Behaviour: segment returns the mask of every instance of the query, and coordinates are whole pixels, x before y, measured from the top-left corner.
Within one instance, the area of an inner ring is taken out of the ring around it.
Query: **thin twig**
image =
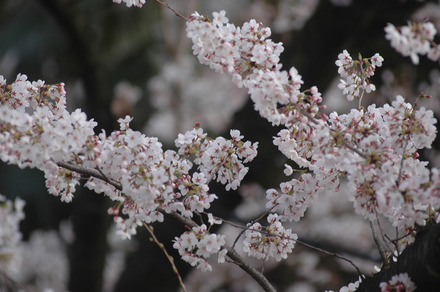
[[[216,216],[212,216],[216,219],[223,221],[232,226],[238,228],[243,230],[238,234],[233,243],[232,248],[234,248],[238,241],[245,231],[249,229],[249,226],[253,225],[254,223],[259,221],[264,217],[268,215],[277,205],[278,207],[278,203],[272,207],[268,210],[260,215],[256,218],[249,222],[248,226],[245,229],[244,226],[236,224],[233,222]],[[208,214],[206,212],[202,212],[206,215]]]
[[[360,270],[354,263],[354,262],[340,255],[333,252],[330,252],[328,251],[312,245],[297,239],[296,242],[302,245],[315,250],[340,259],[345,261],[352,265],[356,270],[359,276],[363,278],[364,278],[364,276],[360,271]]]
[[[238,241],[242,235],[246,232],[247,229],[242,229],[239,233],[235,239],[233,243],[232,248],[236,248],[235,247],[238,242]]]
[[[392,249],[388,243],[385,236],[385,233],[382,228],[380,222],[379,217],[377,213],[378,212],[375,212],[377,225],[379,229],[380,233],[382,237],[382,241],[385,245],[386,248],[389,253],[393,250]]]
[[[153,228],[149,226],[145,223],[143,223],[144,227],[147,229],[151,236],[151,237],[153,240],[159,247],[165,255],[170,263],[172,267],[173,272],[175,273],[179,281],[179,283],[181,287],[184,292],[187,292],[186,288],[178,270],[175,264],[173,257],[169,255],[169,254],[163,244],[158,240],[153,231]]]
[[[374,240],[378,248],[382,261],[384,265],[387,265],[387,258],[386,253],[378,237],[377,232],[374,225],[373,221],[370,221],[370,226],[372,231],[373,237]]]
[[[164,6],[168,9],[175,13],[176,16],[185,20],[186,21],[188,21],[188,18],[184,16],[175,10],[171,7],[169,5],[167,2],[160,0],[154,0],[158,3]]]

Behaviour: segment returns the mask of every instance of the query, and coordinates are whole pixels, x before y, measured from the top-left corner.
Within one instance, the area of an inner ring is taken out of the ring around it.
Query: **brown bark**
[[[426,292],[433,291],[440,291],[440,224],[434,224],[423,228],[418,233],[415,241],[412,245],[408,246],[398,258],[396,262],[392,262],[386,267],[372,277],[363,280],[357,291],[380,291],[379,283],[388,281],[395,275],[402,273],[407,273],[416,286],[416,291],[421,291]]]

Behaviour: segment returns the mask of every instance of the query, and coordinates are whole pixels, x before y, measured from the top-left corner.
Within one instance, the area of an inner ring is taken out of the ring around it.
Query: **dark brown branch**
[[[392,276],[402,273],[407,273],[417,287],[417,291],[437,291],[440,286],[440,224],[435,224],[427,227],[424,227],[418,232],[414,243],[406,248],[401,255],[397,257],[397,262],[391,261],[388,266],[381,268],[383,269],[372,277],[363,280],[359,287],[356,291],[360,292],[367,291],[380,291],[379,286],[381,282],[386,282],[390,280]]]
[[[91,176],[102,180],[112,185],[117,189],[122,192],[122,185],[118,182],[111,179],[110,179],[106,176],[100,171],[96,169],[93,169],[66,162],[59,162],[56,164],[60,167],[79,173],[87,176]]]
[[[263,274],[250,265],[246,263],[242,257],[233,249],[230,247],[225,247],[228,249],[227,256],[232,260],[242,269],[250,275],[266,292],[276,292],[275,288],[274,288]]]

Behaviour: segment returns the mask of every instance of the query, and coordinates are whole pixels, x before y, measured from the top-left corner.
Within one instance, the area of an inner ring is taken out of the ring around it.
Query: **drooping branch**
[[[244,259],[232,248],[227,246],[226,248],[228,251],[227,256],[242,269],[258,282],[261,286],[266,292],[274,292],[276,291],[264,275],[256,269],[250,265],[246,263]],[[121,184],[109,178],[104,175],[98,170],[85,167],[70,163],[63,162],[59,162],[58,166],[68,169],[87,176],[92,176],[96,178],[100,179],[112,185],[119,190],[122,191],[122,187]],[[167,215],[169,215],[177,220],[186,226],[190,228],[197,226],[196,222],[188,218],[187,218],[176,212],[172,212]],[[160,212],[165,213],[164,210]]]

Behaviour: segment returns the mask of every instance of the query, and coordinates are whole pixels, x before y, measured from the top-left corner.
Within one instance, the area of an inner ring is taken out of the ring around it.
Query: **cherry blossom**
[[[118,234],[125,238],[129,238],[136,233],[136,228],[144,223],[163,221],[163,213],[180,212],[187,217],[210,208],[210,204],[217,196],[209,192],[208,182],[215,179],[226,185],[226,189],[236,189],[249,169],[243,165],[254,159],[258,143],[242,141],[243,137],[238,130],[231,130],[232,140],[222,138],[208,139],[200,127],[181,136],[175,141],[180,148],[179,153],[183,156],[197,154],[194,161],[199,167],[200,172],[189,173],[194,163],[171,150],[162,150],[162,144],[154,137],[148,137],[141,133],[130,128],[131,116],[119,119],[120,129],[107,135],[104,131],[98,135],[94,134],[93,129],[96,124],[93,120],[88,121],[84,113],[79,110],[69,113],[65,109],[65,94],[63,84],[50,86],[41,81],[32,83],[28,81],[25,75],[19,75],[16,81],[9,86],[2,77],[1,93],[2,101],[0,110],[3,114],[0,119],[1,160],[17,164],[22,167],[36,167],[44,171],[48,192],[61,197],[62,201],[70,202],[82,176],[78,172],[61,167],[61,163],[68,163],[97,170],[107,181],[97,179],[91,176],[84,185],[98,193],[104,193],[117,204],[109,210],[109,214],[114,215]]]
[[[381,282],[380,284],[381,292],[396,291],[402,291],[411,292],[416,290],[416,287],[407,273],[400,273],[402,274],[395,275],[387,282]]]
[[[266,218],[270,226],[264,227],[259,223],[255,223],[249,226],[248,227],[245,233],[245,239],[243,242],[243,248],[247,255],[266,260],[271,257],[274,257],[278,261],[285,259],[292,250],[298,236],[289,229],[286,229],[281,225],[280,218],[277,214],[271,214]]]
[[[347,51],[345,50],[338,55],[338,60],[335,62],[338,67],[338,72],[342,78],[338,87],[343,90],[343,94],[346,95],[348,100],[353,100],[356,96],[361,98],[364,92],[369,93],[376,90],[375,85],[368,81],[369,78],[374,75],[375,69],[377,67],[381,67],[384,59],[377,53],[370,58],[363,58],[359,54],[359,60],[354,61]]]
[[[433,23],[429,22],[410,22],[405,26],[397,27],[392,24],[388,24],[385,28],[386,33],[385,38],[390,41],[392,47],[404,56],[410,56],[412,63],[417,65],[419,62],[419,55],[428,55],[428,58],[434,61],[438,61],[440,57],[439,49],[438,45],[433,42],[434,36],[436,35],[437,31]]]
[[[389,104],[379,107],[373,104],[366,108],[360,107],[345,114],[323,114],[322,96],[316,86],[301,90],[302,78],[297,69],[282,70],[280,55],[284,48],[270,39],[271,30],[253,19],[239,27],[229,23],[225,11],[213,12],[213,20],[194,12],[187,22],[187,35],[193,42],[192,48],[200,63],[228,76],[237,87],[247,89],[256,111],[273,125],[281,128],[273,142],[284,155],[299,167],[295,170],[286,162],[284,173],[290,179],[266,191],[266,212],[267,226],[255,220],[244,226],[243,252],[252,257],[266,261],[270,258],[280,261],[287,258],[299,236],[281,223],[299,221],[323,193],[336,192],[343,181],[348,192],[344,195],[353,203],[354,211],[372,223],[383,215],[397,230],[410,233],[433,218],[440,218],[440,177],[438,168],[429,169],[426,162],[419,160],[419,150],[431,147],[436,135],[436,120],[431,110],[416,107],[399,95]],[[210,192],[210,183],[218,182],[225,186],[226,191],[237,190],[249,169],[247,165],[257,156],[258,142],[246,141],[238,129],[229,130],[229,138],[220,137],[210,138],[197,123],[193,129],[178,135],[174,142],[177,150],[165,150],[158,138],[147,136],[130,128],[131,116],[118,119],[119,129],[109,133],[94,134],[96,123],[79,110],[70,113],[66,110],[64,84],[47,85],[42,81],[30,82],[25,75],[19,75],[11,85],[0,75],[0,160],[23,167],[38,168],[44,172],[48,191],[69,203],[81,179],[86,179],[85,187],[110,198],[114,204],[107,212],[113,216],[117,235],[129,240],[140,226],[155,222],[162,222],[167,214],[175,216],[187,226],[188,230],[174,240],[173,246],[185,261],[203,271],[211,271],[210,257],[217,254],[219,264],[236,252],[226,244],[226,235],[210,231],[213,225],[228,223],[239,225],[218,218],[209,211],[217,195]],[[392,46],[417,64],[421,54],[436,61],[440,56],[439,47],[431,44],[436,31],[430,22],[412,24],[398,29],[391,24],[385,29]],[[354,60],[345,49],[335,61],[342,79],[339,86],[350,101],[376,89],[369,79],[385,60],[377,53],[369,58]],[[2,205],[2,213],[13,219],[6,220],[9,229],[0,234],[0,239],[9,246],[19,239],[17,225],[22,213],[22,203],[17,199],[14,212],[10,201]],[[400,274],[379,285],[383,292],[398,289],[414,290],[415,286],[406,274]],[[113,1],[140,8],[146,1]],[[355,291],[357,282],[344,287],[339,291]],[[210,227],[202,223],[206,214]],[[192,221],[195,214],[201,222]],[[16,234],[8,239],[8,232]]]
[[[214,140],[205,139],[206,135],[199,129],[195,129],[186,133],[185,135],[179,134],[176,144],[179,154],[184,155],[188,155],[195,154],[197,158],[193,161],[198,165],[201,172],[206,177],[207,181],[216,180],[226,185],[226,190],[232,189],[235,190],[239,186],[241,181],[248,171],[248,167],[243,164],[251,161],[255,158],[257,151],[258,143],[244,142],[240,140],[243,138],[238,130],[231,130],[230,133],[232,140],[227,140],[222,137],[218,137]]]
[[[420,190],[429,177],[426,165],[418,161],[416,150],[429,146],[436,135],[434,113],[423,108],[415,109],[400,96],[390,105],[378,109],[374,104],[366,110],[353,110],[347,115],[331,114],[327,117],[319,113],[321,98],[316,87],[300,92],[301,78],[296,69],[292,68],[288,72],[280,70],[279,53],[283,50],[281,44],[275,44],[268,38],[271,32],[253,19],[239,28],[226,22],[213,24],[210,20],[196,13],[191,16],[187,25],[187,34],[193,41],[193,51],[202,64],[206,64],[218,72],[229,74],[237,86],[245,86],[248,90],[256,110],[274,125],[285,125],[273,142],[282,153],[302,167],[309,168],[311,172],[280,185],[280,191],[271,188],[267,193],[267,207],[281,212],[281,220],[298,220],[324,189],[333,190],[338,187],[340,174],[347,175],[355,210],[370,220],[375,220],[378,213],[384,214],[399,228],[410,228],[415,222],[423,224],[429,212],[425,212],[430,200]],[[367,59],[361,57],[354,62],[348,52],[344,50],[336,63],[339,67],[339,73],[349,81],[344,81],[349,98],[376,90],[368,80],[374,73],[375,68],[382,65],[383,59],[378,53]],[[411,173],[400,167],[402,161],[412,167],[416,165],[422,171]],[[418,204],[413,204],[413,199],[405,202],[405,198],[417,198]],[[271,57],[259,56],[263,50]]]

